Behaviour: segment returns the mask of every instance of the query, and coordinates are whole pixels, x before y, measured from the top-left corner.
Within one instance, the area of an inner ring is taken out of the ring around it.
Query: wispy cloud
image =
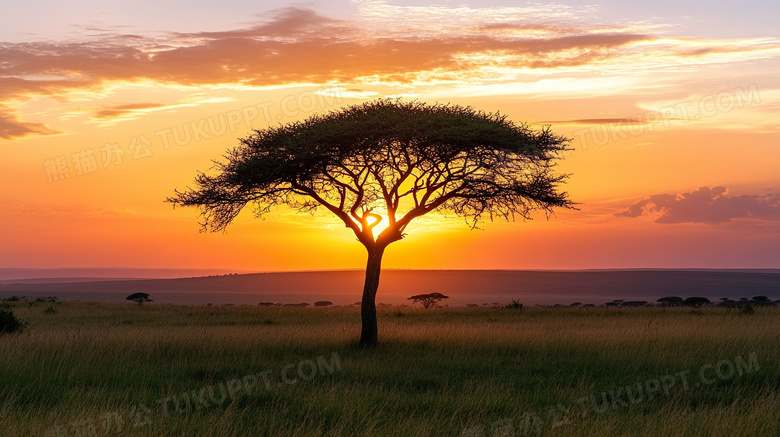
[[[602,76],[590,80],[605,82],[593,92],[616,93],[615,83],[642,87],[641,83],[607,76],[631,70],[638,72],[674,68],[692,68],[706,64],[780,56],[780,41],[768,39],[718,41],[668,38],[652,34],[659,26],[645,23],[593,27],[583,19],[595,13],[595,9],[553,5],[513,8],[423,7],[393,6],[378,0],[355,1],[359,11],[352,21],[336,20],[303,8],[286,8],[253,26],[219,32],[173,33],[147,36],[120,34],[63,42],[0,43],[0,101],[8,104],[40,95],[64,101],[85,90],[98,91],[117,84],[146,82],[179,87],[225,86],[266,88],[298,84],[325,84],[337,82],[349,86],[386,84],[408,86],[457,85],[466,95],[523,94],[568,84],[569,91],[581,88],[582,73],[598,70]],[[98,119],[128,119],[170,105],[161,103],[143,107],[124,103],[101,109],[95,114]],[[45,126],[23,127],[20,117],[6,115],[7,136],[15,136],[14,132],[45,132]]]
[[[212,98],[195,96],[184,101],[171,104],[155,103],[135,103],[112,105],[99,108],[95,108],[92,112],[92,121],[104,126],[112,125],[118,122],[133,120],[152,112],[172,110],[185,107],[192,107],[207,103],[215,103],[235,100],[230,98]]]
[[[537,122],[539,124],[552,124],[559,125],[563,124],[580,125],[596,125],[610,123],[618,123],[637,124],[637,125],[646,123],[644,120],[627,117],[625,118],[599,118],[581,119],[559,120],[545,120]]]
[[[51,129],[43,123],[29,122],[25,122],[19,119],[16,115],[12,113],[8,107],[4,105],[0,105],[0,139],[10,140],[16,138],[20,138],[31,135],[51,135],[60,134],[61,132]]]
[[[99,110],[94,114],[94,118],[102,120],[109,119],[125,118],[129,115],[148,112],[165,106],[164,104],[154,103],[136,103],[132,104],[127,104],[110,106]]]

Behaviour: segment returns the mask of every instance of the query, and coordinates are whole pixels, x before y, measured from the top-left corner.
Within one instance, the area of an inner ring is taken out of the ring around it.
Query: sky
[[[281,206],[260,220],[247,210],[223,233],[200,233],[197,211],[163,202],[177,189],[183,189],[253,130],[289,123],[382,97],[464,105],[505,115],[537,129],[549,124],[554,132],[570,138],[571,150],[559,161],[558,170],[571,175],[564,187],[579,209],[559,211],[548,219],[541,213],[526,221],[495,221],[472,231],[462,218],[434,213],[409,226],[407,238],[388,247],[383,266],[393,268],[476,269],[752,268],[780,268],[780,29],[776,24],[780,6],[771,1],[725,2],[512,2],[508,1],[340,0],[293,2],[147,0],[127,2],[37,0],[0,5],[0,268],[106,267],[228,269],[247,271],[323,270],[364,267],[365,251],[349,230],[324,212],[309,216]]]

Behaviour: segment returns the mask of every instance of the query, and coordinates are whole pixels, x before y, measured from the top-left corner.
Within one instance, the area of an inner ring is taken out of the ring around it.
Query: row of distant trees
[[[721,298],[719,303],[713,304],[708,298],[696,296],[685,298],[674,296],[663,297],[657,300],[657,305],[670,307],[679,306],[685,306],[697,308],[710,305],[721,307],[756,306],[774,306],[780,304],[780,300],[772,301],[766,296],[761,295],[750,298],[743,298],[736,300],[729,298]],[[417,303],[426,309],[430,309],[449,296],[436,292],[411,296],[407,299]],[[603,304],[607,307],[632,307],[653,306],[647,301],[626,301],[618,299]],[[136,302],[140,305],[146,302],[152,302],[148,293],[139,293],[130,294],[126,299]],[[270,302],[260,302],[257,306],[268,307],[274,306],[297,307],[307,307],[311,304],[305,303],[285,304]],[[318,301],[314,303],[314,307],[326,307],[335,305],[330,301]],[[574,302],[568,307],[595,307],[595,304],[583,304],[579,302]],[[361,306],[362,302],[355,302],[352,306]],[[478,307],[478,304],[468,304],[467,307]],[[493,307],[504,306],[494,302]],[[513,300],[516,306],[523,307],[519,303]],[[393,306],[386,304],[378,304],[386,307]],[[565,305],[554,305],[554,307],[562,307]],[[486,302],[483,306],[491,306]],[[47,298],[55,300],[57,298]]]
[[[419,303],[426,309],[432,308],[434,306],[443,299],[447,299],[450,297],[440,293],[434,292],[435,293],[421,294],[412,296],[407,299],[413,301],[413,303]],[[284,304],[269,302],[259,302],[258,306],[268,307],[273,306],[287,306],[302,307],[311,306],[307,303],[291,304]],[[318,301],[314,303],[314,307],[325,307],[335,305],[330,301]],[[378,307],[389,307],[393,305],[379,303]],[[362,302],[358,301],[353,304],[353,306],[361,306]]]
[[[295,307],[307,307],[311,305],[308,303],[298,303],[290,304],[292,303],[285,304],[270,302],[260,302],[257,306],[266,307],[276,306]],[[318,301],[314,303],[314,307],[325,307],[335,305],[330,301]]]
[[[412,300],[415,303],[420,303],[426,310],[434,306],[443,299],[448,299],[449,297],[440,293],[436,293],[422,294],[413,296],[407,299]],[[146,302],[151,302],[153,301],[147,293],[138,292],[130,295],[125,299],[136,302],[140,305]],[[261,302],[256,305],[263,307],[279,306],[292,307],[307,307],[311,305],[306,303],[284,304],[271,302]],[[330,301],[318,301],[314,303],[314,307],[326,307],[335,305]],[[363,302],[356,302],[353,306],[361,306]],[[381,304],[380,302],[379,306],[390,306],[392,305]]]
[[[774,306],[780,303],[780,300],[772,301],[766,296],[761,295],[755,296],[750,299],[746,298],[741,298],[737,301],[730,298],[721,298],[719,302],[713,305],[721,307],[731,307],[748,305],[757,306]],[[664,297],[658,300],[659,304],[666,306],[689,306],[698,307],[714,304],[709,299],[702,297],[690,297],[685,299],[675,296]]]
[[[721,298],[720,302],[714,303],[707,298],[696,296],[685,298],[674,296],[669,296],[658,299],[655,305],[669,307],[684,306],[699,308],[705,306],[730,307],[747,306],[745,305],[758,306],[775,306],[780,304],[780,300],[772,301],[766,296],[761,295],[750,298],[742,298],[738,300],[734,300],[730,298]],[[614,300],[603,305],[609,307],[631,307],[652,306],[655,304],[645,301],[632,301]],[[583,305],[579,302],[575,302],[569,306],[576,307],[583,306],[583,307],[596,305]]]

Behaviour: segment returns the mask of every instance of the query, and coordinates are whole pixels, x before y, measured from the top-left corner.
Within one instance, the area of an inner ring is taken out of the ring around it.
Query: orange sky
[[[343,2],[333,0],[310,9],[286,7],[238,20],[226,13],[202,20],[201,31],[171,16],[168,23],[149,31],[143,16],[106,16],[97,26],[88,15],[72,30],[49,34],[0,32],[0,261],[0,267],[59,267],[92,266],[216,268],[259,271],[353,268],[364,266],[365,251],[345,227],[323,212],[313,217],[282,208],[257,221],[248,210],[223,234],[200,234],[196,210],[173,208],[162,200],[191,183],[197,174],[249,132],[383,96],[460,104],[504,113],[517,122],[552,125],[555,132],[572,138],[573,151],[560,164],[560,171],[573,174],[565,188],[581,210],[560,212],[547,222],[542,214],[530,222],[484,224],[483,230],[471,231],[462,219],[435,214],[412,225],[407,238],[389,247],[384,266],[401,268],[554,269],[646,267],[780,267],[780,67],[780,35],[756,24],[714,33],[706,20],[617,12],[574,4],[510,6],[499,2],[453,7],[376,0]]]

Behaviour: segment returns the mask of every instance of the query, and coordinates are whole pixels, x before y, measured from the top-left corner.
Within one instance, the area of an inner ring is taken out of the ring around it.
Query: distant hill
[[[780,299],[780,270],[604,270],[582,271],[428,270],[399,270],[385,269],[382,274],[377,301],[393,304],[408,303],[406,298],[414,294],[439,291],[452,297],[443,304],[460,306],[472,303],[505,303],[514,297],[527,305],[581,302],[599,304],[616,299],[654,301],[663,296],[703,296],[715,301],[722,297],[739,298],[766,295],[773,299]],[[330,300],[337,304],[352,304],[360,299],[364,272],[357,270],[337,271],[238,274],[173,279],[93,280],[86,282],[70,282],[17,284],[0,281],[0,297],[19,296],[56,296],[61,300],[99,301],[119,302],[132,292],[147,292],[158,303],[197,304],[256,304],[261,301],[291,303]]]
[[[101,280],[134,279],[153,279],[174,278],[215,275],[238,272],[239,273],[252,273],[247,271],[238,271],[227,269],[185,269],[163,268],[132,268],[110,267],[86,268],[0,268],[0,283],[7,282],[66,282],[80,279],[84,281]]]

